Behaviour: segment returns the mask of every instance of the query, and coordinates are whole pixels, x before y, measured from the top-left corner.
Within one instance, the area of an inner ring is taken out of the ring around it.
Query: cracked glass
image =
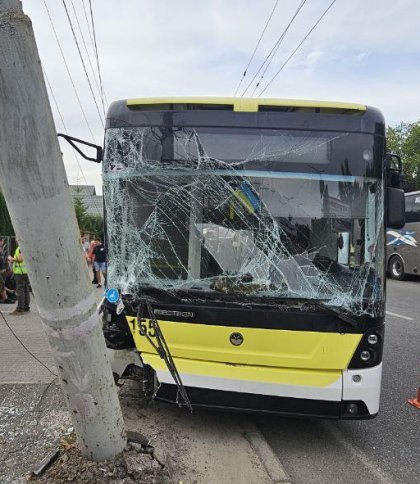
[[[263,129],[171,127],[131,127],[111,128],[106,131],[103,174],[109,263],[108,286],[118,288],[123,294],[139,296],[151,289],[189,302],[222,301],[244,304],[255,303],[273,304],[292,299],[320,301],[331,307],[357,315],[383,316],[384,271],[383,186],[381,176],[374,171],[374,136],[357,133]]]

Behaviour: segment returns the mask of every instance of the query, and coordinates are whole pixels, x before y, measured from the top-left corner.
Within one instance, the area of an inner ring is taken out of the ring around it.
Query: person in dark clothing
[[[93,277],[92,284],[97,284],[98,282],[96,277],[96,273],[93,261],[93,251],[96,246],[96,241],[94,240],[93,239],[90,243],[89,252],[88,250],[87,257],[88,265],[90,265],[92,269]]]
[[[96,274],[97,282],[98,282],[97,287],[101,287],[101,272],[105,282],[106,274],[106,252],[105,248],[100,240],[97,240],[97,244],[93,251],[92,257],[95,270]]]
[[[10,268],[6,267],[5,269],[0,271],[0,304],[11,304],[15,303],[17,299],[16,292],[16,283],[12,272]]]

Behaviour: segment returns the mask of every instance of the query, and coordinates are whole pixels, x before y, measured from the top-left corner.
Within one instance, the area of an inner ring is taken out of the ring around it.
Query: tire
[[[405,276],[404,261],[399,256],[395,256],[395,255],[390,258],[388,266],[389,273],[391,278],[395,280],[403,280]]]

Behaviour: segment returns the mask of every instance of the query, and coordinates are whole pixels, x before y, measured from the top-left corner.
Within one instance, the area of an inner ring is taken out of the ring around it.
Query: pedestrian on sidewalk
[[[8,260],[13,263],[13,273],[15,278],[16,284],[16,289],[17,299],[18,303],[16,309],[10,315],[21,315],[25,313],[30,311],[30,290],[29,292],[30,285],[27,271],[21,251],[19,245],[15,252],[13,257],[9,255]]]
[[[97,280],[97,288],[101,287],[101,273],[102,273],[104,280],[105,285],[106,273],[106,252],[105,248],[102,244],[101,240],[96,240],[97,244],[93,251],[92,257]]]
[[[98,284],[96,273],[93,260],[94,260],[93,251],[95,249],[96,245],[96,241],[94,240],[93,239],[90,243],[90,247],[88,253],[87,262],[88,260],[88,265],[91,265],[93,274],[93,277],[92,284]]]
[[[15,283],[11,269],[7,265],[6,269],[0,270],[0,304],[11,304],[15,303],[17,298],[15,292],[16,294],[16,287]]]
[[[4,243],[4,239],[0,239],[0,271],[5,269],[7,265],[6,258],[6,250]]]

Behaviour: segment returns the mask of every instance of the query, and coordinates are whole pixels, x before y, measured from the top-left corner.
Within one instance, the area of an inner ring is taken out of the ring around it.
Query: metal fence
[[[18,244],[17,245],[16,237],[8,236],[4,236],[0,235],[0,268],[4,268],[7,267],[8,262],[7,258],[9,255],[13,255],[16,249]]]

